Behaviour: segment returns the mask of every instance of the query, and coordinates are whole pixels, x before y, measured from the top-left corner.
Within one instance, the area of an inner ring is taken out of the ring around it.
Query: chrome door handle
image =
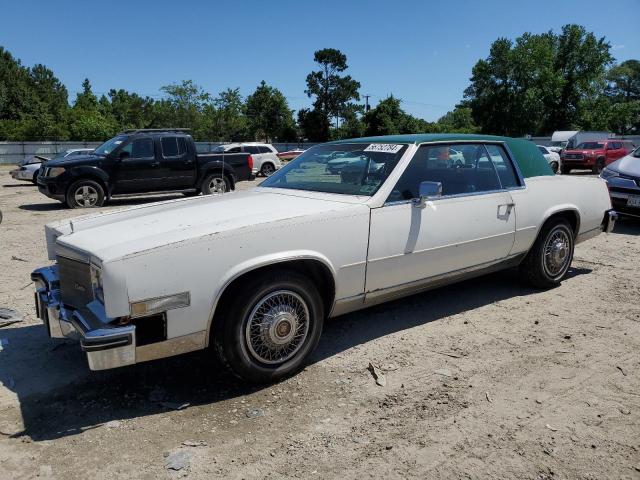
[[[513,208],[515,207],[515,203],[505,203],[507,204],[502,204],[498,205],[497,212],[497,218],[503,220],[507,220],[509,217]],[[504,210],[504,214],[503,211],[503,207],[507,207]]]

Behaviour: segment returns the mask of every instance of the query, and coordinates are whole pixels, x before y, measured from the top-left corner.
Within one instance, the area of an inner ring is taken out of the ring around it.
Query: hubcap
[[[80,187],[75,191],[74,196],[75,201],[77,205],[84,207],[90,207],[96,205],[98,198],[98,193],[96,189],[91,186],[86,185]]]
[[[303,345],[309,331],[309,311],[303,299],[297,293],[287,290],[281,290],[269,294],[258,301],[249,316],[245,331],[245,339],[250,354],[259,362],[272,365],[282,363],[292,358]]]
[[[214,178],[210,181],[209,185],[209,189],[211,193],[218,194],[225,193],[226,191],[226,185],[224,179],[220,178]]]
[[[544,251],[544,268],[551,277],[555,277],[564,271],[568,266],[570,258],[571,240],[568,233],[563,229],[556,229],[551,232],[545,244]]]
[[[269,176],[273,174],[274,170],[274,168],[269,164],[267,165],[266,165],[262,168],[262,172],[265,176]]]

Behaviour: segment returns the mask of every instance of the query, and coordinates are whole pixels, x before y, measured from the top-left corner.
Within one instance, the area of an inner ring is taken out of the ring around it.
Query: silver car
[[[632,216],[640,218],[640,147],[629,154],[606,166],[603,170],[600,176],[607,181],[610,193],[613,208],[620,214]]]

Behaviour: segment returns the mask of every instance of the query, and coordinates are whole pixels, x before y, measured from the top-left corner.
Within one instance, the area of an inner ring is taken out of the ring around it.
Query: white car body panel
[[[30,163],[22,166],[24,170],[19,168],[11,171],[11,175],[14,179],[28,181],[33,181],[34,176],[41,166],[41,163]]]

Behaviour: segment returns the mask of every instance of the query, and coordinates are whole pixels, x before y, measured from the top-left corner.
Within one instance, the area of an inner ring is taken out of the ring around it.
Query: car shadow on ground
[[[4,188],[11,188],[30,187],[34,188],[38,187],[34,184],[32,183],[28,183],[24,182],[26,183],[10,184],[5,184],[1,186]]]
[[[640,236],[640,218],[634,218],[630,217],[620,216],[616,222],[612,233],[615,234],[629,235],[636,236]]]
[[[66,205],[61,202],[51,202],[45,203],[20,205],[18,208],[29,211],[40,211],[67,210],[76,212],[80,215],[95,212],[97,213],[101,208],[110,207],[124,207],[140,205],[170,200],[185,198],[187,198],[180,194],[173,194],[169,195],[166,195],[150,197],[131,197],[112,199],[107,202],[103,207],[91,209],[69,209]]]
[[[123,420],[160,413],[187,402],[192,406],[207,405],[257,392],[263,387],[245,384],[228,373],[216,362],[209,350],[113,370],[90,372],[86,365],[86,359],[76,343],[65,340],[50,341],[42,325],[31,325],[23,327],[0,329],[4,347],[0,352],[0,381],[18,396],[23,426],[10,434],[14,437],[27,435],[34,441],[50,440],[80,433],[113,420]],[[536,290],[523,284],[514,271],[505,271],[437,289],[327,321],[319,346],[309,361],[314,364],[351,348],[391,334],[484,306],[504,299],[535,294]],[[571,268],[568,281],[574,276],[591,273],[589,269]]]

